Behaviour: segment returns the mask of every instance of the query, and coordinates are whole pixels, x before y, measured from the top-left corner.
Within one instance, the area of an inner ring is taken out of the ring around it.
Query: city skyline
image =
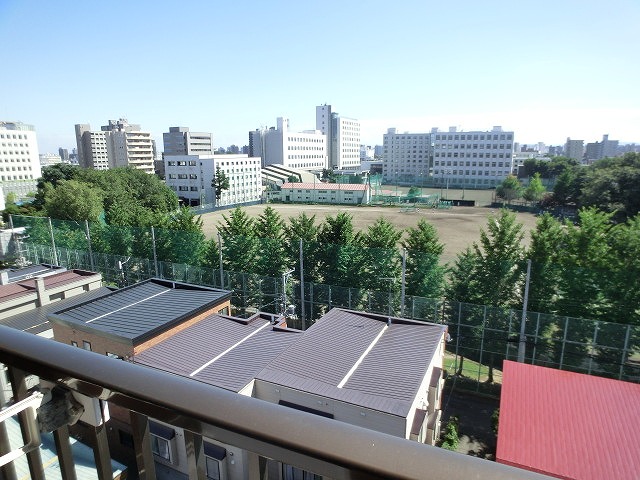
[[[637,45],[633,29],[640,19],[640,5],[633,1],[614,0],[604,13],[596,3],[543,1],[526,6],[494,0],[480,4],[456,4],[456,8],[414,0],[397,7],[378,1],[362,5],[327,1],[317,5],[293,2],[237,4],[220,7],[208,2],[194,2],[182,10],[167,2],[110,3],[108,9],[92,5],[80,9],[70,0],[37,5],[10,0],[0,5],[0,28],[12,44],[4,48],[5,75],[1,81],[0,119],[35,125],[41,154],[75,146],[74,124],[83,123],[101,125],[122,117],[152,133],[160,150],[163,133],[173,126],[186,126],[195,131],[212,132],[215,146],[248,145],[248,131],[275,125],[275,117],[289,117],[292,130],[315,129],[315,107],[327,102],[339,115],[360,120],[362,144],[378,145],[389,127],[401,132],[427,132],[436,127],[445,130],[452,125],[466,131],[488,130],[497,125],[515,132],[516,143],[562,145],[568,137],[594,142],[606,134],[623,142],[639,142],[640,100],[633,81],[640,69],[634,59]]]

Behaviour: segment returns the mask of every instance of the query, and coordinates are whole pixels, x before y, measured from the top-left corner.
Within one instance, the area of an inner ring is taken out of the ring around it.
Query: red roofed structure
[[[621,381],[508,361],[504,365],[496,459],[501,463],[565,479],[586,480],[606,479],[627,480],[640,479],[640,385]]]

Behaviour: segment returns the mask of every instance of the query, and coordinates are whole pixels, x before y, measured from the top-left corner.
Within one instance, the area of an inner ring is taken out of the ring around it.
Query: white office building
[[[428,133],[397,133],[395,129],[391,129],[384,135],[383,176],[386,182],[405,184],[450,185],[456,187],[481,188],[490,188],[502,182],[506,177],[514,172],[513,159],[514,131],[503,131],[502,127],[496,126],[490,131],[460,131],[455,127],[450,127],[448,132],[440,132],[437,128]]]
[[[259,201],[262,195],[261,158],[240,154],[222,155],[181,155],[165,156],[164,163],[166,184],[175,191],[178,196],[185,204],[192,205],[215,204],[216,200],[212,183],[217,167],[229,178],[229,189],[223,191],[218,204],[219,206],[240,204]]]
[[[396,128],[390,128],[383,137],[383,180],[388,183],[416,183],[418,179],[422,179],[426,182],[431,174],[430,154],[431,138],[431,133],[397,133]]]
[[[100,131],[92,131],[89,124],[75,124],[79,163],[82,167],[102,170],[112,168],[129,166],[150,173],[154,173],[153,141],[150,133],[141,131],[140,126],[128,123],[126,119],[109,120],[108,125],[102,126]]]
[[[249,132],[249,140],[250,146],[249,155],[262,157],[262,166],[278,164],[287,167],[310,171],[319,171],[327,167],[327,148],[326,137],[318,130],[308,130],[300,132],[290,131],[288,118],[278,117],[276,127]]]
[[[324,104],[316,107],[316,129],[320,131],[327,136],[328,154],[328,162],[329,168],[336,170],[359,170],[360,166],[360,124],[358,120],[340,116],[337,112],[333,112],[331,105]]]
[[[37,140],[34,126],[25,124],[21,122],[0,121],[0,185],[3,196],[11,192],[20,197],[36,190],[36,183],[41,174],[41,170]]]
[[[39,155],[39,159],[41,167],[45,167],[61,163],[64,161],[60,155],[52,153],[45,153]],[[65,162],[68,163],[70,162]]]
[[[432,133],[433,167],[433,177],[438,184],[448,183],[458,187],[483,188],[490,188],[500,183],[509,175],[514,173],[513,162],[513,154],[514,132],[503,131],[502,127],[496,126],[490,131],[458,131],[456,127],[451,127],[447,133],[436,131]]]

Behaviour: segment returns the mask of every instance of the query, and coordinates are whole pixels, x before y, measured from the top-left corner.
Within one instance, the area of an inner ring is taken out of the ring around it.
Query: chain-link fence
[[[526,312],[523,325],[523,311],[457,302],[412,295],[402,287],[400,278],[382,277],[389,265],[402,263],[402,255],[397,251],[372,250],[367,254],[378,262],[379,272],[369,273],[369,278],[357,279],[355,272],[347,271],[334,280],[355,285],[348,287],[317,282],[311,265],[296,262],[292,270],[286,265],[274,266],[275,275],[261,275],[257,273],[239,273],[225,267],[224,248],[206,265],[193,265],[186,261],[203,237],[197,233],[156,229],[113,227],[84,223],[56,221],[43,218],[13,216],[14,227],[25,227],[24,233],[13,238],[16,255],[31,263],[52,263],[67,267],[101,272],[106,284],[124,286],[155,277],[233,290],[232,303],[235,315],[248,315],[257,311],[281,313],[293,304],[296,315],[290,315],[288,325],[305,330],[331,308],[339,307],[413,319],[448,324],[451,339],[447,345],[447,370],[475,380],[476,389],[497,379],[504,359],[517,359],[519,350],[524,350],[525,361],[533,364],[636,382],[640,382],[640,326],[533,312]],[[325,245],[319,250],[326,256],[335,257],[359,255],[366,260],[367,255],[355,250]],[[301,257],[314,254],[308,245],[300,245]],[[420,258],[418,266],[429,264],[429,258]],[[184,251],[179,255],[171,252],[171,248]],[[271,246],[259,244],[258,249]]]

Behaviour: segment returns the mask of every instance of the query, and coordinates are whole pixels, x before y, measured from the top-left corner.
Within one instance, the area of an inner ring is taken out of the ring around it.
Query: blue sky
[[[74,123],[90,123],[96,130],[110,119],[124,117],[152,132],[161,145],[162,134],[170,126],[187,126],[196,131],[212,131],[216,146],[247,145],[248,131],[263,126],[275,126],[277,116],[289,117],[293,130],[315,129],[315,106],[326,102],[342,115],[361,120],[363,144],[380,144],[387,127],[416,132],[456,126],[464,130],[489,130],[495,124],[516,132],[516,142],[561,144],[569,137],[592,142],[607,134],[624,142],[640,142],[640,41],[636,32],[640,23],[639,0],[610,0],[606,2],[563,0],[510,1],[502,0],[443,2],[408,0],[402,2],[310,1],[121,1],[101,2],[0,0],[0,35],[3,40],[0,85],[0,120],[17,120],[36,125],[41,153],[75,146]]]

